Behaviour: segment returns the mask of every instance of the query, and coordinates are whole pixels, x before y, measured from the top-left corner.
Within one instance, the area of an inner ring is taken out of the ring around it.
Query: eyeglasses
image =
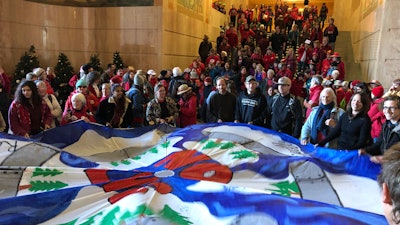
[[[394,111],[399,108],[397,107],[391,107],[385,106],[384,105],[383,110],[388,110],[393,112]]]

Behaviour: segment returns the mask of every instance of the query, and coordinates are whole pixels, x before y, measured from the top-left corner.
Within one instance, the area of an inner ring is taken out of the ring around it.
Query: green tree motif
[[[221,149],[229,149],[234,147],[236,145],[232,142],[225,142],[227,143],[223,143],[220,148]]]
[[[119,220],[117,215],[120,211],[120,207],[115,207],[104,216],[101,221],[100,224],[115,224],[115,225],[119,224]]]
[[[60,224],[58,225],[75,225],[78,220],[78,219],[79,218],[75,219],[69,222]]]
[[[140,157],[150,152],[151,153],[157,154],[158,153],[158,149],[157,147],[153,147],[147,151],[142,153],[143,154],[140,154],[132,158],[134,160],[139,160],[142,158]]]
[[[202,150],[210,149],[215,148],[220,146],[221,144],[220,142],[210,141],[209,141],[203,146]]]
[[[202,150],[211,149],[213,148],[228,149],[232,148],[236,145],[232,142],[221,142],[209,141],[203,146]]]
[[[247,150],[240,150],[242,151],[238,151],[230,153],[232,155],[234,155],[233,159],[240,159],[253,158],[257,158],[257,154],[254,153],[254,152]]]
[[[35,192],[40,191],[44,191],[57,190],[68,186],[69,185],[60,181],[31,181],[30,184],[31,184],[31,188],[29,188],[30,191]]]
[[[187,225],[194,224],[188,220],[188,218],[181,215],[177,212],[175,211],[167,205],[165,205],[163,209],[160,212],[161,217],[166,219],[174,223],[174,224],[183,225]]]
[[[167,141],[161,144],[162,149],[163,148],[168,148],[170,144],[170,141]]]
[[[284,182],[280,182],[273,184],[272,185],[278,188],[278,190],[270,189],[265,189],[271,191],[274,193],[279,194],[283,196],[291,196],[291,194],[298,193],[300,192],[296,182],[289,183],[291,182],[288,181],[282,181]]]
[[[45,169],[39,168],[35,168],[35,169],[32,174],[32,177],[39,176],[43,176],[45,177],[50,175],[51,176],[55,176],[63,173],[62,171],[55,169],[52,170],[47,168]]]
[[[142,215],[154,215],[154,212],[148,207],[144,204],[141,205],[140,204],[132,214],[135,218]]]

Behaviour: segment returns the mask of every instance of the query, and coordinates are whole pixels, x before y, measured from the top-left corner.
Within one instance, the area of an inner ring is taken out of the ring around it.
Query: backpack
[[[290,111],[293,117],[294,117],[293,105],[295,98],[296,97],[291,94],[290,95],[289,104]],[[273,96],[273,100],[271,110],[272,113],[272,108],[274,108],[276,102],[278,97],[279,97],[279,94],[277,94]]]

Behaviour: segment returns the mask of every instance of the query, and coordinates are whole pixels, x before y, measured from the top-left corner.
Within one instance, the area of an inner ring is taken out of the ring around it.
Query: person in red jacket
[[[177,94],[181,96],[181,97],[178,103],[179,107],[179,117],[178,122],[180,127],[185,127],[194,124],[196,124],[197,120],[197,99],[196,95],[193,91],[192,93],[192,88],[190,87],[186,84],[183,84],[179,86]]]
[[[380,108],[381,103],[384,99],[382,97],[384,93],[384,88],[381,86],[375,86],[371,91],[371,99],[372,99],[370,108],[368,112],[368,116],[370,117],[371,121],[371,138],[373,138],[374,142],[378,139],[382,129],[382,125],[387,121],[383,112]]]
[[[15,93],[15,97],[9,108],[8,117],[10,129],[10,133],[28,138],[32,135],[38,134],[42,131],[50,128],[53,118],[50,110],[48,106],[42,99],[38,92],[36,85],[33,81],[23,80],[19,85]]]
[[[311,42],[310,40],[306,40],[300,47],[298,50],[298,56],[297,60],[298,64],[298,70],[300,71],[304,71],[307,67],[309,61],[312,57],[312,49],[310,46]]]
[[[91,93],[89,92],[87,83],[85,80],[81,79],[76,82],[76,90],[72,91],[66,102],[64,110],[64,114],[66,112],[68,108],[71,108],[72,103],[71,99],[73,94],[78,93],[82,93],[86,98],[86,106],[90,112],[94,113],[96,112],[100,102],[98,98]]]
[[[334,52],[331,57],[332,57],[332,61],[337,62],[337,68],[338,66],[337,70],[339,71],[340,75],[338,78],[340,80],[345,80],[345,65],[343,61],[341,61],[341,57],[339,53],[338,52]]]
[[[268,47],[267,50],[266,54],[263,57],[263,64],[264,68],[269,69],[273,68],[274,63],[276,59],[276,54],[273,52],[272,47]]]
[[[66,112],[65,110],[62,117],[61,125],[62,125],[79,120],[82,120],[86,122],[96,122],[94,116],[86,106],[86,100],[85,96],[81,93],[76,93],[72,95],[71,99],[71,103],[70,107],[66,108]]]

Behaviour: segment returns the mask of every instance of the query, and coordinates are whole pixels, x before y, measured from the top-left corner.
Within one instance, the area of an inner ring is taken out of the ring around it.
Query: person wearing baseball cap
[[[273,130],[291,135],[296,138],[300,137],[300,134],[303,122],[303,111],[301,106],[299,100],[292,95],[290,93],[292,82],[288,77],[281,77],[278,81],[278,91],[279,93],[275,95],[270,103],[269,103],[267,111],[267,119],[271,119],[271,127]]]
[[[265,112],[267,105],[265,96],[261,94],[261,92],[256,90],[258,83],[255,78],[255,77],[250,75],[245,78],[245,84],[246,90],[242,91],[237,98],[236,102],[235,115],[235,123],[239,123],[239,122],[243,123],[252,124],[260,126],[264,126]]]

